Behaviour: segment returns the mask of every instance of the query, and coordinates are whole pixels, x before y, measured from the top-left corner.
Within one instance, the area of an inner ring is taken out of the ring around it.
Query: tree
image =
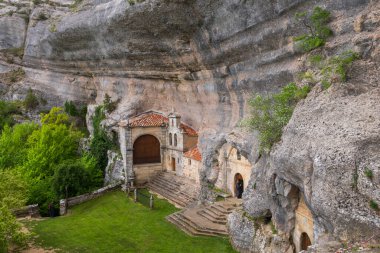
[[[327,25],[330,19],[330,12],[320,7],[315,7],[313,12],[309,13],[305,11],[306,12],[296,13],[296,20],[302,24],[308,29],[309,33],[296,37],[294,40],[299,42],[304,51],[308,52],[316,48],[324,45],[327,38],[332,35],[332,31]]]
[[[260,152],[269,152],[274,143],[278,142],[281,139],[283,127],[287,125],[293,113],[295,107],[298,101],[306,97],[310,90],[310,86],[298,87],[295,83],[291,83],[286,86],[278,93],[265,97],[258,95],[249,100],[249,104],[251,108],[251,114],[249,118],[243,122],[243,125],[259,132],[260,148]]]
[[[13,168],[22,165],[26,161],[27,151],[27,147],[26,143],[28,138],[32,133],[33,131],[38,129],[38,125],[34,123],[24,123],[16,125],[12,128],[8,126],[5,127],[0,135],[0,169]]]
[[[0,171],[0,252],[7,252],[9,245],[25,246],[28,235],[21,231],[21,226],[13,215],[10,209],[15,208],[22,206],[25,202],[27,194],[27,189],[26,184],[21,175],[15,170]]]
[[[78,161],[68,160],[63,163],[59,164],[55,169],[52,185],[58,197],[63,198],[76,196],[84,193],[89,191],[91,182],[88,180],[90,177],[89,173],[85,170],[84,166]]]

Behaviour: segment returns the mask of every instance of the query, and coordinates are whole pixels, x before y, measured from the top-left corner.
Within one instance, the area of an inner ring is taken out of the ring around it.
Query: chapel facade
[[[121,151],[126,175],[129,181],[139,185],[147,183],[162,171],[166,171],[171,172],[179,176],[184,176],[199,183],[199,171],[201,167],[201,160],[202,158],[197,146],[198,138],[198,133],[190,126],[181,122],[181,118],[179,114],[171,113],[167,116],[161,113],[153,111],[148,111],[131,118],[127,121],[123,121],[119,123],[119,127]]]

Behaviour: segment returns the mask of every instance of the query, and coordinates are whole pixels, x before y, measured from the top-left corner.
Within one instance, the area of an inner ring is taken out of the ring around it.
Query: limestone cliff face
[[[255,236],[251,222],[238,214],[231,215],[231,240],[241,251],[268,252],[284,252],[292,246],[289,240],[294,228],[294,211],[297,205],[295,192],[302,192],[315,220],[315,243],[325,238],[341,240],[356,239],[380,234],[380,215],[369,207],[369,200],[380,202],[380,92],[379,1],[361,0],[338,0],[315,1],[293,0],[257,0],[253,1],[231,0],[148,0],[131,6],[126,0],[86,0],[74,8],[69,8],[71,1],[54,1],[36,6],[25,2],[0,4],[0,74],[22,66],[25,71],[25,79],[11,86],[0,84],[1,94],[9,99],[31,87],[49,95],[51,103],[68,100],[90,103],[100,103],[107,92],[114,100],[121,99],[117,109],[106,121],[110,126],[137,113],[152,109],[169,113],[173,108],[182,115],[182,119],[200,131],[200,146],[203,156],[204,183],[212,173],[212,162],[221,146],[227,142],[239,148],[253,165],[251,180],[244,195],[244,210],[250,216],[256,217],[270,212],[280,234],[272,240],[258,246],[259,239],[268,237],[262,231]],[[334,36],[328,41],[323,50],[330,55],[350,49],[359,52],[362,58],[354,63],[347,83],[334,86],[324,92],[317,84],[308,97],[298,105],[290,122],[284,131],[283,137],[269,155],[259,156],[257,135],[237,127],[238,122],[248,113],[247,101],[253,93],[273,93],[294,79],[303,68],[306,56],[296,50],[291,38],[302,33],[305,29],[294,22],[295,12],[312,9],[317,4],[331,11]],[[24,47],[23,59],[9,54],[6,49]],[[374,174],[372,181],[365,177],[363,171],[370,166]],[[248,233],[236,233],[241,228]]]

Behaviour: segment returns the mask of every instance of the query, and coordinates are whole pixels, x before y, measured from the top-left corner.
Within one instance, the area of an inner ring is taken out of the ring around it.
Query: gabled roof
[[[130,119],[129,122],[124,121],[119,124],[120,126],[139,127],[159,127],[165,125],[167,125],[169,121],[168,117],[167,117],[160,113],[153,111],[148,111]],[[196,137],[198,134],[194,129],[189,126],[182,123],[181,122],[180,127],[187,135]]]
[[[132,127],[158,127],[168,123],[168,118],[164,116],[161,114],[153,112],[148,113],[144,114],[131,119],[129,126]]]
[[[183,154],[185,158],[186,157],[194,160],[201,161],[202,159],[202,157],[197,146],[195,146]]]

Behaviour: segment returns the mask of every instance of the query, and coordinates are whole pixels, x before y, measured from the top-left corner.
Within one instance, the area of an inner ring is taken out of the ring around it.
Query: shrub
[[[93,121],[94,135],[91,141],[90,147],[90,151],[92,155],[97,161],[99,168],[104,169],[108,165],[108,160],[107,151],[114,148],[116,146],[103,128],[102,129],[101,123],[105,118],[103,106],[98,106],[95,110],[95,115],[94,113]]]
[[[291,83],[286,86],[277,94],[266,97],[259,95],[249,100],[249,104],[251,108],[251,115],[247,120],[243,121],[243,125],[259,132],[260,148],[260,152],[269,152],[273,144],[277,142],[281,139],[282,131],[283,127],[289,122],[297,102],[306,97],[310,90],[310,86],[298,87],[295,83]]]
[[[365,176],[371,180],[373,179],[373,174],[372,170],[366,167],[364,171]]]
[[[25,246],[26,244],[27,235],[22,232],[21,226],[11,212],[10,209],[20,207],[25,204],[25,198],[27,194],[27,189],[26,184],[21,174],[14,170],[0,171],[0,252],[8,252],[9,245],[16,246]]]
[[[90,177],[89,175],[81,163],[77,162],[79,161],[68,160],[56,166],[54,173],[52,184],[54,190],[58,198],[64,198],[76,196],[84,193],[88,191],[90,187],[88,179]]]
[[[376,211],[379,211],[379,207],[377,202],[373,200],[370,200],[370,204],[369,202],[371,208]]]
[[[24,105],[26,109],[34,109],[39,105],[39,101],[37,97],[33,92],[31,89],[29,89],[26,96],[24,100]]]
[[[64,110],[68,115],[73,116],[78,116],[78,111],[74,103],[72,102],[74,101],[66,101],[64,105]]]
[[[115,110],[117,106],[118,100],[116,101],[112,101],[110,96],[106,93],[105,96],[103,103],[103,106],[106,111],[109,112],[109,113],[114,111]]]
[[[355,60],[359,58],[359,55],[355,52],[348,50],[334,56],[330,57],[324,57],[320,55],[313,55],[309,57],[309,61],[311,66],[315,67],[314,73],[310,70],[306,71],[312,73],[314,78],[315,78],[315,82],[320,82],[323,89],[325,90],[329,88],[333,83],[340,82],[345,82],[347,79],[347,75],[349,68]],[[309,77],[305,75],[299,76],[304,80],[309,81]]]
[[[19,105],[17,102],[13,102],[3,101],[0,100],[0,133],[6,124],[7,125],[11,126],[15,124],[15,122],[13,116],[13,115],[17,114],[21,114],[21,110]]]
[[[9,82],[10,84],[15,83],[21,80],[25,77],[25,71],[21,68],[17,68],[19,69],[13,70],[7,73],[5,77],[5,81]]]
[[[42,12],[38,15],[37,20],[47,20],[48,18],[45,13]]]
[[[303,50],[307,52],[324,45],[327,38],[332,35],[332,31],[327,25],[330,19],[330,12],[320,7],[315,7],[311,13],[306,12],[296,13],[296,20],[301,23],[308,29],[309,33],[305,34],[299,36],[294,38],[294,42],[295,41],[299,42]]]
[[[5,50],[6,52],[11,54],[17,57],[22,58],[24,54],[24,48],[22,47],[18,47],[20,48],[12,48]]]
[[[57,30],[56,24],[54,23],[52,23],[49,28],[49,30],[51,33],[55,33]]]

